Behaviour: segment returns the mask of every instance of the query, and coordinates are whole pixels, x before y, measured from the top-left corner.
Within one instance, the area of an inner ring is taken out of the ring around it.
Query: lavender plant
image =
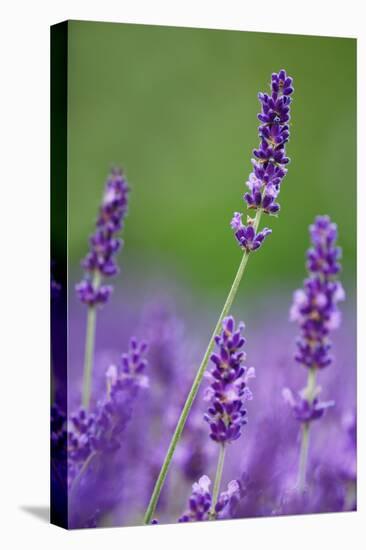
[[[283,390],[284,398],[292,408],[294,416],[302,425],[302,435],[297,485],[300,492],[304,491],[306,484],[306,476],[309,442],[309,431],[311,422],[322,417],[326,409],[334,405],[334,401],[323,402],[318,399],[322,388],[316,385],[317,372],[329,366],[333,361],[329,336],[332,331],[339,327],[341,320],[341,316],[337,303],[345,299],[345,293],[341,284],[336,278],[341,268],[339,261],[341,256],[341,249],[336,246],[337,234],[337,227],[328,216],[318,216],[310,227],[310,233],[312,244],[307,253],[307,266],[310,276],[305,280],[303,289],[296,291],[290,313],[290,319],[298,323],[300,330],[300,336],[297,341],[297,352],[295,356],[296,361],[308,369],[308,385],[295,396],[288,387]]]
[[[114,258],[122,245],[122,240],[116,236],[122,229],[127,210],[129,189],[122,171],[118,169],[113,169],[107,180],[104,195],[96,223],[96,228],[90,239],[90,251],[82,262],[82,266],[85,270],[85,277],[76,287],[76,291],[82,303],[88,306],[84,364],[82,399],[83,407],[88,410],[90,402],[94,349],[97,307],[107,302],[113,289],[111,285],[103,284],[103,279],[118,274],[118,267]]]
[[[289,162],[286,152],[286,144],[289,139],[289,129],[291,96],[293,92],[292,80],[283,69],[277,73],[273,73],[271,79],[271,94],[260,93],[258,97],[261,105],[261,112],[257,115],[261,123],[258,130],[260,140],[259,147],[253,150],[252,169],[247,185],[250,191],[244,195],[244,199],[249,209],[253,209],[256,213],[254,218],[248,217],[246,226],[242,222],[242,214],[235,213],[231,223],[237,241],[243,253],[237,272],[221,313],[215,327],[178,421],[154,487],[144,518],[145,524],[150,524],[176,448],[181,436],[187,418],[201,383],[211,353],[215,342],[215,336],[219,333],[223,320],[228,314],[237,292],[250,255],[254,251],[258,250],[272,230],[265,228],[258,232],[262,213],[273,215],[278,215],[279,205],[277,201],[283,179],[287,172],[286,166]]]

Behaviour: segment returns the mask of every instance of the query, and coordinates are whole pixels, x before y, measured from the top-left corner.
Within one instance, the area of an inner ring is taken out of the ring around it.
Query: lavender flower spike
[[[210,514],[210,519],[215,519],[217,515],[217,506],[219,502],[219,492],[225,459],[226,445],[240,438],[242,428],[247,422],[247,412],[245,408],[245,402],[253,397],[247,385],[248,380],[256,375],[253,368],[248,369],[244,364],[246,355],[242,348],[246,342],[242,334],[245,325],[241,322],[236,329],[234,317],[230,316],[223,319],[221,333],[215,337],[217,351],[211,355],[212,369],[205,375],[210,381],[210,386],[206,389],[205,399],[210,402],[208,410],[204,417],[210,427],[210,438],[220,444]]]
[[[115,256],[122,245],[122,241],[117,237],[117,233],[122,229],[125,216],[127,212],[127,200],[129,189],[122,172],[118,169],[114,169],[108,178],[103,199],[96,224],[96,229],[90,239],[90,250],[82,263],[86,273],[85,278],[76,287],[76,291],[81,301],[89,306],[88,310],[86,334],[83,378],[82,399],[84,408],[88,409],[91,395],[92,375],[96,318],[96,306],[107,303],[112,291],[112,286],[102,284],[103,278],[115,275],[118,271],[118,267],[115,261]]]
[[[96,229],[90,238],[90,251],[81,263],[86,272],[85,279],[76,286],[76,291],[81,301],[91,306],[107,303],[113,287],[107,285],[101,285],[102,278],[112,276],[118,273],[118,267],[115,261],[115,256],[122,245],[122,240],[116,237],[117,233],[122,229],[124,218],[127,212],[128,195],[129,189],[122,172],[118,168],[111,171],[107,181],[103,199],[96,224]]]
[[[116,451],[122,444],[121,435],[131,417],[135,400],[140,390],[148,387],[150,381],[145,373],[147,362],[145,356],[148,346],[144,341],[139,342],[133,337],[130,341],[129,351],[121,356],[120,365],[111,365],[106,372],[107,390],[106,398],[98,402],[94,412],[88,412],[82,408],[70,416],[68,431],[69,481],[71,486],[76,476],[91,455],[98,453],[110,453]]]
[[[241,222],[241,213],[235,213],[231,223],[237,241],[241,248],[248,252],[256,250],[260,247],[265,238],[271,232],[266,228],[257,234],[260,216],[262,212],[272,215],[277,215],[280,209],[277,199],[280,191],[281,184],[287,172],[286,165],[290,162],[286,154],[286,144],[289,139],[290,133],[289,129],[291,96],[293,92],[292,79],[287,75],[284,69],[272,74],[271,85],[271,94],[259,93],[258,97],[261,105],[261,112],[257,115],[261,123],[258,129],[260,141],[259,147],[253,151],[252,165],[253,169],[246,184],[248,189],[243,198],[249,208],[257,211],[255,219],[249,219],[249,226],[244,226]]]
[[[245,338],[241,335],[245,325],[241,322],[235,330],[235,319],[231,316],[224,319],[222,326],[222,333],[215,338],[218,351],[210,356],[213,366],[207,376],[211,383],[206,392],[205,398],[211,402],[205,417],[210,427],[210,438],[221,444],[232,442],[240,437],[242,428],[247,422],[247,412],[244,405],[246,401],[252,399],[252,394],[247,385],[248,380],[256,375],[253,368],[248,369],[244,365],[246,354],[242,349],[245,343]]]
[[[210,490],[211,481],[207,475],[205,475],[200,478],[198,482],[193,484],[192,489],[192,494],[189,500],[188,507],[184,514],[179,518],[178,522],[183,522],[206,521],[210,519],[210,511],[212,502],[212,498]],[[240,491],[239,485],[236,480],[232,480],[228,485],[227,491],[223,492],[219,497],[215,509],[217,518],[220,519],[226,517],[230,502],[237,497]]]
[[[286,155],[285,147],[290,135],[289,129],[291,96],[293,92],[292,79],[287,75],[284,69],[272,74],[270,96],[266,93],[259,93],[258,97],[261,104],[261,112],[257,115],[261,123],[258,129],[260,144],[258,148],[253,150],[254,158],[252,160],[253,170],[249,177],[247,184],[249,191],[243,196],[249,208],[261,209],[268,214],[278,214],[280,207],[276,200],[280,191],[280,186],[287,171],[285,166],[289,163],[289,159]]]
[[[303,434],[301,451],[298,483],[300,490],[304,490],[305,480],[310,422],[322,417],[326,409],[334,405],[334,401],[322,402],[318,401],[321,388],[316,386],[316,372],[329,366],[332,362],[330,333],[340,325],[341,315],[337,303],[345,299],[345,292],[340,282],[335,279],[341,268],[339,261],[341,256],[341,249],[336,246],[337,234],[337,227],[328,216],[318,216],[310,227],[310,234],[312,245],[307,253],[307,266],[310,276],[305,280],[303,289],[296,291],[290,313],[290,319],[298,323],[300,331],[300,336],[297,341],[297,352],[294,359],[308,369],[308,382],[306,387],[295,397],[287,387],[283,391],[284,400],[292,407],[295,418],[303,424]]]

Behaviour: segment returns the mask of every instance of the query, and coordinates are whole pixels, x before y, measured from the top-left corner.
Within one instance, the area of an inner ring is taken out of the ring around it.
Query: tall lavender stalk
[[[100,208],[95,231],[90,238],[90,251],[82,262],[82,266],[85,270],[85,277],[76,287],[76,291],[81,301],[88,306],[84,362],[82,394],[82,404],[85,409],[89,408],[91,392],[97,307],[107,302],[113,289],[112,285],[103,285],[103,277],[110,277],[118,273],[118,267],[115,261],[115,256],[122,245],[122,240],[117,237],[118,232],[122,229],[124,218],[127,212],[127,202],[129,188],[123,175],[119,169],[113,169],[107,180],[103,199]]]
[[[253,397],[247,385],[248,380],[255,376],[254,369],[245,367],[244,363],[246,355],[242,348],[245,342],[242,332],[245,326],[241,322],[235,330],[234,317],[226,317],[223,322],[221,335],[216,336],[215,341],[218,348],[217,352],[211,355],[212,368],[207,374],[210,384],[206,391],[205,397],[210,403],[208,410],[204,417],[210,427],[210,438],[219,444],[219,454],[212,499],[212,505],[210,513],[210,519],[216,519],[216,507],[224,465],[226,446],[240,437],[242,428],[247,422],[247,412],[245,408],[245,402]]]
[[[339,261],[341,254],[341,249],[335,245],[337,238],[337,227],[328,216],[318,216],[310,227],[310,233],[312,244],[307,254],[307,267],[310,275],[304,282],[304,288],[295,292],[293,303],[290,313],[290,318],[298,323],[300,329],[295,360],[308,369],[308,379],[306,387],[295,396],[288,387],[283,390],[284,399],[291,405],[295,417],[302,425],[302,431],[297,486],[299,491],[303,492],[306,487],[306,475],[309,446],[309,434],[311,422],[322,417],[326,409],[334,405],[333,401],[322,402],[318,399],[321,387],[316,385],[316,377],[318,372],[332,363],[333,359],[330,353],[331,345],[328,334],[340,325],[341,315],[337,305],[339,301],[344,300],[345,294],[342,285],[335,279],[341,268]]]
[[[292,80],[284,69],[272,74],[271,83],[271,94],[260,93],[258,97],[261,105],[261,112],[257,115],[261,123],[258,130],[260,141],[259,147],[253,151],[252,170],[247,183],[249,191],[243,196],[248,208],[257,211],[254,218],[248,217],[246,225],[242,223],[242,214],[235,213],[231,223],[237,241],[243,253],[239,267],[221,313],[217,322],[181,413],[152,493],[144,518],[145,524],[150,524],[176,448],[181,436],[187,418],[201,383],[207,364],[215,343],[215,337],[221,329],[222,323],[229,312],[237,292],[251,252],[259,249],[265,239],[272,231],[266,228],[258,232],[261,217],[263,212],[270,215],[278,215],[279,205],[277,201],[282,181],[287,171],[286,166],[290,160],[286,157],[285,147],[289,137],[289,128],[291,95],[293,93]]]

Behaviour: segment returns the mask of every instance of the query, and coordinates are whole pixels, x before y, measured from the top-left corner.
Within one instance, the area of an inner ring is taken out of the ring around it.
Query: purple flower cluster
[[[125,216],[127,212],[129,188],[122,172],[118,169],[113,169],[107,181],[104,195],[96,225],[96,229],[90,238],[90,251],[81,264],[86,272],[86,278],[76,286],[77,294],[82,302],[91,306],[107,303],[113,288],[109,285],[101,285],[102,277],[110,277],[118,273],[118,267],[114,258],[122,245],[122,240],[116,237],[117,233],[122,229]]]
[[[106,373],[107,383],[107,398],[98,403],[95,412],[89,412],[81,409],[70,417],[68,436],[68,454],[70,461],[70,477],[71,482],[83,464],[93,452],[112,452],[121,447],[121,435],[131,417],[134,400],[140,388],[146,388],[148,384],[148,378],[145,373],[147,362],[144,356],[147,350],[147,346],[145,342],[138,343],[135,338],[131,338],[129,352],[122,355],[120,366],[111,365]]]
[[[341,316],[337,303],[345,299],[345,294],[341,283],[333,278],[340,272],[340,265],[338,261],[341,255],[341,251],[335,244],[337,237],[337,227],[328,216],[318,216],[310,227],[310,233],[313,246],[309,250],[307,254],[308,259],[307,264],[310,276],[304,282],[304,288],[295,292],[293,304],[290,313],[290,318],[298,323],[301,335],[297,343],[298,350],[295,358],[297,362],[309,368],[321,369],[331,364],[332,360],[330,353],[331,345],[329,339],[329,333],[340,326]]]
[[[198,482],[194,483],[192,487],[192,495],[190,496],[187,509],[178,521],[184,523],[184,522],[205,521],[210,519],[210,514],[212,502],[212,498],[210,490],[211,481],[207,475],[205,475],[200,478]],[[240,491],[239,484],[236,480],[232,480],[228,485],[227,490],[220,494],[215,507],[215,517],[218,519],[222,519],[225,517],[225,513],[228,507],[233,500],[237,499]]]
[[[327,402],[320,401],[318,395],[314,396],[310,402],[307,397],[307,393],[304,389],[300,391],[296,397],[289,388],[284,388],[282,393],[284,399],[292,409],[295,418],[301,422],[309,422],[318,419],[322,417],[327,408],[334,406],[334,401],[325,401]],[[320,389],[319,387],[317,393],[319,393]]]
[[[211,355],[213,366],[207,376],[211,383],[206,392],[205,398],[210,401],[210,405],[204,417],[210,427],[210,437],[215,441],[222,444],[236,440],[240,437],[242,426],[246,424],[246,410],[244,406],[245,401],[253,397],[247,385],[247,381],[255,375],[253,367],[248,369],[244,366],[246,355],[242,349],[245,342],[242,332],[245,326],[241,322],[236,330],[234,318],[230,316],[224,319],[222,333],[214,338],[219,350]]]
[[[255,251],[260,247],[267,236],[272,233],[272,230],[265,228],[262,231],[256,232],[251,218],[248,219],[248,224],[246,227],[242,222],[242,213],[235,212],[231,224],[232,229],[235,231],[235,236],[242,249],[248,251]]]
[[[293,93],[292,78],[288,77],[284,69],[272,74],[271,87],[271,94],[259,93],[258,97],[261,104],[261,113],[257,114],[261,124],[258,129],[260,140],[259,148],[253,150],[254,159],[252,159],[253,171],[250,175],[247,184],[249,191],[243,196],[249,208],[260,209],[269,214],[277,214],[280,208],[276,201],[279,193],[281,183],[287,172],[285,166],[289,163],[289,159],[286,155],[285,147],[290,135],[289,130],[291,95]]]
[[[345,292],[340,282],[334,279],[341,269],[339,262],[341,251],[335,244],[337,239],[337,227],[328,216],[318,216],[310,227],[310,233],[312,245],[307,254],[307,267],[309,271],[309,276],[304,282],[304,288],[296,291],[290,313],[290,319],[298,323],[300,330],[300,336],[297,342],[297,352],[295,356],[295,360],[309,369],[317,370],[322,369],[330,365],[333,359],[330,353],[331,345],[329,338],[330,332],[339,327],[341,319],[338,302],[345,299]],[[304,390],[295,398],[287,387],[284,391],[285,400],[292,406],[296,418],[301,421],[307,422],[321,417],[326,409],[334,404],[334,402],[320,402],[318,398],[319,388],[315,388],[314,395],[309,397],[308,392]]]
[[[289,139],[289,130],[291,95],[293,93],[292,78],[287,76],[286,71],[282,69],[277,73],[272,73],[271,88],[271,94],[259,93],[258,97],[261,104],[261,112],[257,115],[261,123],[258,129],[260,144],[258,148],[253,150],[253,156],[252,163],[253,169],[246,184],[249,190],[244,196],[244,200],[247,204],[248,208],[262,211],[268,214],[276,215],[280,209],[277,199],[282,181],[287,172],[286,166],[290,161],[286,155],[285,146]],[[254,221],[248,217],[248,226],[243,225],[241,220],[242,214],[236,212],[231,222],[231,226],[234,231],[235,237],[241,248],[248,252],[257,250],[271,231],[266,228],[258,233],[253,225]]]

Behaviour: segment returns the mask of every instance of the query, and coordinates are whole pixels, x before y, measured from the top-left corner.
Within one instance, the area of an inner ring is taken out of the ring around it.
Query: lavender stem
[[[226,451],[226,446],[223,442],[220,446],[220,448],[216,473],[213,490],[212,503],[210,512],[209,517],[210,520],[214,520],[216,517],[216,510],[215,510],[219,494],[224,464]]]
[[[94,358],[95,332],[96,326],[96,305],[92,304],[88,306],[87,319],[84,362],[82,396],[82,403],[85,410],[88,410],[90,402],[91,390],[92,374]],[[93,277],[92,284],[95,291],[99,288],[101,281],[101,277],[99,271],[95,270]]]
[[[237,293],[250,253],[245,249],[239,267],[232,285],[223,308],[211,337],[205,353],[183,408],[171,440],[163,463],[154,487],[144,518],[144,524],[150,524],[154,514],[160,494],[166,478],[174,453],[181,436],[183,429],[202,380],[209,359],[215,343],[215,337],[221,330],[223,320],[228,314]],[[258,209],[254,219],[253,228],[257,231],[260,221],[262,210]]]
[[[303,422],[302,431],[300,453],[298,474],[297,483],[298,492],[302,493],[306,490],[306,476],[308,456],[309,447],[310,429],[310,422]],[[310,368],[308,374],[308,380],[306,390],[306,398],[311,405],[314,398],[316,387],[316,368]]]

